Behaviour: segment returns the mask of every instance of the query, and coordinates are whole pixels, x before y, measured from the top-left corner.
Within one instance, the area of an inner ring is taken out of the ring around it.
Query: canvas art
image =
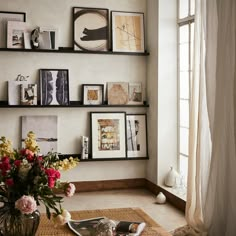
[[[108,104],[111,105],[122,105],[127,104],[129,100],[128,83],[126,82],[108,82],[107,87]]]
[[[29,131],[33,131],[36,135],[37,139],[36,140],[38,143],[40,147],[40,152],[44,155],[48,153],[48,151],[52,151],[57,152],[58,135],[57,126],[58,120],[57,116],[23,116],[22,119],[22,140],[21,138],[22,144],[22,148],[24,145],[23,143]]]
[[[58,69],[41,69],[40,72],[40,89],[41,101],[41,105],[69,105],[69,85],[68,70]]]

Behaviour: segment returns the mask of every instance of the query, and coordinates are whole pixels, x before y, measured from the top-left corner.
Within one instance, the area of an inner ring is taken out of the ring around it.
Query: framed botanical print
[[[132,12],[111,11],[112,27],[112,50],[115,52],[132,52],[141,53],[145,51],[144,34],[144,13]]]
[[[104,85],[102,84],[83,84],[82,87],[82,101],[83,105],[100,105],[104,103]]]
[[[127,147],[127,157],[129,158],[146,157],[148,156],[147,141],[147,127],[146,114],[127,114],[126,117],[126,127]]]
[[[66,69],[41,69],[39,70],[40,74],[40,89],[41,105],[69,105],[69,71]]]
[[[91,124],[91,138],[92,154],[92,158],[125,158],[126,156],[126,112],[90,112]]]
[[[109,46],[108,45],[109,34],[108,33],[108,9],[96,8],[73,7],[73,26],[74,32],[73,30],[74,38],[74,50],[91,51],[107,51]]]

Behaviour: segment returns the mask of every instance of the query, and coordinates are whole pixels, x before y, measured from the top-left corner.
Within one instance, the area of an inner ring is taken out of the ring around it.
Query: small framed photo
[[[104,103],[104,85],[102,84],[83,84],[82,87],[82,103],[85,105],[100,105]]]
[[[39,70],[40,82],[40,95],[41,105],[69,105],[69,73],[68,69],[41,69]]]
[[[27,31],[28,26],[26,22],[12,21],[8,21],[7,24],[7,48],[24,48],[24,35]]]
[[[126,158],[126,112],[90,112],[91,120],[91,138],[92,154],[92,158]]]
[[[7,46],[7,22],[10,21],[14,21],[25,22],[26,20],[26,13],[22,12],[12,12],[0,11],[0,36],[1,34],[0,41],[0,48],[6,48]]]
[[[22,84],[20,85],[21,95],[21,100],[20,104],[23,105],[37,105],[37,84]]]
[[[127,114],[126,117],[126,123],[127,151],[127,157],[129,158],[148,157],[147,135],[147,127],[146,114]]]
[[[109,48],[108,41],[109,37],[108,28],[108,9],[97,8],[93,8],[73,7],[73,24],[74,33],[73,31],[74,36],[73,38],[74,50],[91,51],[108,51],[108,46]]]
[[[129,93],[128,89],[129,85],[128,82],[108,82],[107,85],[107,91],[108,105],[124,105],[128,103],[129,99]]]
[[[133,105],[143,104],[142,86],[142,85],[141,81],[140,83],[129,83],[129,100],[128,104],[135,104]]]
[[[144,13],[134,12],[128,12],[113,11],[111,12],[112,28],[112,50],[115,52],[128,52],[141,53],[145,51],[145,45],[144,38],[145,40],[144,31]]]

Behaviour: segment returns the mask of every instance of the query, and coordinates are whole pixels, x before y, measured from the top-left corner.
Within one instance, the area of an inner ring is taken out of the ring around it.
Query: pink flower
[[[10,187],[14,185],[14,182],[12,178],[8,179],[7,178],[5,182],[6,184],[7,185]]]
[[[52,168],[48,168],[50,169],[46,169],[45,172],[48,177],[48,186],[51,188],[53,188],[55,185],[56,180],[60,178],[60,172]]]
[[[15,208],[21,211],[22,214],[31,214],[37,209],[37,205],[35,199],[31,196],[27,196],[23,195],[22,197],[15,202]]]
[[[70,183],[68,183],[67,185],[66,183],[64,190],[65,196],[70,197],[72,197],[74,194],[76,189],[74,184]]]

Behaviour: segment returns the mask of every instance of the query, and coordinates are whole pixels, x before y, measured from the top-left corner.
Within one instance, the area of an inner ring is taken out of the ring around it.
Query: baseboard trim
[[[157,185],[148,180],[144,178],[139,178],[135,179],[127,179],[111,180],[89,181],[85,181],[73,182],[73,183],[76,187],[76,192],[84,192],[99,191],[112,190],[125,189],[144,188],[156,195],[160,192],[164,193],[169,203],[174,206],[178,209],[184,212],[185,212],[185,210],[186,202],[183,200]]]

